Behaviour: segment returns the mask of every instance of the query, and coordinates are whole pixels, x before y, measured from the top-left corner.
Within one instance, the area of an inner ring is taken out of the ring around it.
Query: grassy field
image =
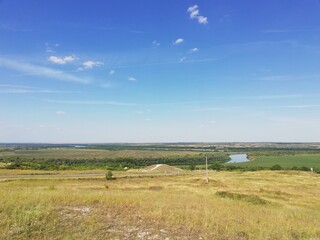
[[[135,178],[118,178],[112,181],[106,181],[102,178],[77,180],[27,180],[5,181],[0,182],[0,239],[136,239],[320,239],[320,231],[319,227],[320,217],[320,175],[306,172],[282,171],[273,172],[269,171],[257,172],[209,172],[210,184],[204,184],[203,173],[195,172],[189,175]]]
[[[272,156],[255,156],[254,159],[249,162],[240,163],[234,164],[236,165],[252,167],[271,167],[277,164],[284,168],[301,167],[312,167],[316,169],[320,169],[320,154],[298,154],[296,155]]]

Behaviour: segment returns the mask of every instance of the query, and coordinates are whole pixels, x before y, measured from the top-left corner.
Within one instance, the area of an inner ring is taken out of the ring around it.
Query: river
[[[233,154],[229,156],[232,159],[226,163],[233,163],[248,162],[249,160],[247,154]]]

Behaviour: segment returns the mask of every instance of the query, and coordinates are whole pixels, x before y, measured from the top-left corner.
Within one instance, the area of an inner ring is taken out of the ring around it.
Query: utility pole
[[[209,181],[208,174],[208,167],[207,154],[206,157],[206,183],[210,182]]]

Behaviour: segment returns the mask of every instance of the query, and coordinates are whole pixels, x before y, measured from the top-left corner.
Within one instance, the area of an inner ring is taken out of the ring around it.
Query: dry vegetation
[[[151,177],[118,178],[112,181],[107,181],[103,179],[63,180],[27,180],[5,181],[0,182],[0,239],[320,239],[320,231],[319,227],[320,217],[320,174],[300,172],[279,172],[261,171],[259,172],[210,172],[210,181],[208,185],[204,183],[203,176],[198,173],[187,175]]]

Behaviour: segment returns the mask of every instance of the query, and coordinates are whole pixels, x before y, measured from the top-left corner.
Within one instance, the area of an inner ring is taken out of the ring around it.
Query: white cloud
[[[73,56],[66,56],[62,58],[60,58],[56,56],[50,56],[48,59],[48,61],[58,64],[62,64],[60,65],[65,64],[71,62],[73,62],[76,58]]]
[[[189,7],[187,11],[191,13],[197,11],[198,9],[198,5],[192,5],[194,6]]]
[[[196,11],[193,11],[190,13],[190,17],[193,18],[197,18],[199,14],[199,10],[194,10]]]
[[[59,110],[55,112],[57,115],[65,115],[67,113],[64,111]]]
[[[80,67],[79,70],[90,69],[95,68],[93,67],[97,67],[103,65],[104,65],[104,63],[96,61],[96,62],[89,60],[90,61],[86,61],[82,63],[82,66],[84,67]]]
[[[189,51],[190,53],[194,53],[199,51],[199,49],[195,47],[195,48],[190,49]]]
[[[130,81],[137,81],[137,79],[131,76],[129,76],[128,79]]]
[[[115,74],[115,70],[110,70],[109,73],[109,75],[111,75]]]
[[[183,38],[179,38],[175,40],[173,44],[176,45],[182,44],[184,41],[184,39]]]
[[[180,62],[184,62],[186,59],[186,57],[182,57],[181,59],[180,57]]]
[[[88,79],[83,78],[75,76],[71,74],[49,68],[31,64],[27,63],[21,62],[14,60],[0,57],[0,67],[2,67],[10,69],[21,72],[25,74],[50,78],[52,79],[64,81],[75,82],[85,84],[90,82],[90,80]]]
[[[198,5],[194,5],[190,7],[187,10],[188,13],[190,13],[190,18],[193,19],[197,19],[200,24],[207,24],[208,22],[208,18],[200,15],[200,11]]]
[[[199,16],[198,18],[198,22],[201,24],[207,24],[208,22],[208,18],[203,16]]]

